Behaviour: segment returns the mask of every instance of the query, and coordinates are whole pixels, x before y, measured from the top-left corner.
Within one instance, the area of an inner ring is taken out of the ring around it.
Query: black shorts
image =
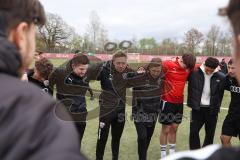
[[[161,110],[159,116],[159,123],[166,125],[170,125],[174,123],[179,124],[182,122],[183,112],[183,103],[178,104],[166,102],[167,101],[161,101],[160,108],[161,106]]]
[[[222,127],[222,135],[237,137],[239,137],[240,135],[240,118],[232,115],[228,114],[225,119]]]

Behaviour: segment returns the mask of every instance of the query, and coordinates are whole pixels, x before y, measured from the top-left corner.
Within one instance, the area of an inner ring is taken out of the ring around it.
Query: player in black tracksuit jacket
[[[86,100],[85,96],[87,91],[90,90],[91,97],[93,94],[90,88],[89,84],[85,79],[84,77],[87,70],[88,65],[89,61],[86,55],[80,55],[76,56],[71,60],[69,62],[66,66],[67,67],[60,67],[53,71],[49,78],[50,89],[51,88],[53,88],[55,84],[56,86],[57,93],[56,95],[57,99],[61,101],[67,108],[72,116],[75,122],[75,124],[79,134],[80,146],[83,137],[86,125],[87,112],[86,105]]]
[[[153,59],[146,69],[146,73],[135,76],[134,76],[133,80],[135,81],[135,86],[137,86],[133,88],[133,100],[132,117],[134,121],[138,137],[138,150],[139,160],[146,160],[147,158],[147,152],[150,142],[152,136],[155,128],[155,126],[160,109],[160,97],[162,92],[163,80],[163,76],[161,71],[162,63],[161,59],[155,58],[157,59]]]
[[[201,148],[199,133],[204,124],[206,133],[202,147],[204,147],[213,143],[218,115],[222,101],[223,96],[224,92],[225,76],[224,74],[216,70],[219,61],[215,58],[209,57],[201,67],[194,71],[189,75],[188,82],[188,94],[187,105],[192,109],[191,116],[189,142],[190,149],[196,149]]]
[[[35,66],[33,70],[34,71],[30,71],[27,73],[28,81],[34,84],[40,88],[44,93],[49,93],[47,94],[53,95],[53,91],[52,90],[49,86],[49,82],[48,79],[50,74],[53,70],[53,65],[49,60],[45,58],[41,58],[35,62]]]
[[[125,112],[126,92],[126,88],[130,87],[128,81],[126,77],[128,73],[133,72],[133,70],[127,67],[127,56],[122,52],[117,52],[113,57],[111,61],[110,61],[90,66],[88,73],[88,80],[96,80],[100,81],[102,91],[99,98],[100,113],[99,118],[99,124],[97,145],[96,152],[96,160],[102,160],[104,155],[105,148],[107,141],[110,127],[111,125],[112,139],[112,160],[118,160],[120,140],[124,128],[125,122]]]
[[[231,101],[229,106],[229,110],[227,115],[224,121],[222,128],[222,132],[221,139],[222,143],[224,146],[228,146],[231,145],[231,138],[234,137],[240,136],[240,86],[238,83],[236,78],[235,77],[235,67],[233,63],[233,60],[230,60],[228,64],[228,74],[226,78],[225,87],[226,90],[230,91],[231,95]]]

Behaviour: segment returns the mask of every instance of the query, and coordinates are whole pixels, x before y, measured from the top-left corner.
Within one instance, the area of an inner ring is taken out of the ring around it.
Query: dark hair
[[[233,63],[233,59],[231,58],[228,63],[228,65],[232,65]]]
[[[183,54],[182,57],[183,62],[186,66],[186,68],[191,70],[195,67],[196,61],[196,57],[192,54]]]
[[[36,54],[38,55],[42,55],[44,52],[38,50],[34,52],[38,53]]]
[[[53,65],[49,60],[45,58],[41,58],[41,59],[35,62],[35,67],[38,71],[41,77],[42,77],[46,80],[47,80],[49,76],[53,69]]]
[[[87,56],[85,55],[77,55],[71,60],[71,64],[74,65],[84,65],[89,64],[89,60]]]
[[[153,58],[150,62],[147,67],[147,69],[149,69],[153,67],[157,67],[162,66],[162,60],[159,58]]]
[[[112,58],[113,62],[116,58],[124,57],[127,58],[127,54],[125,52],[121,51],[116,51],[118,52],[115,52]]]
[[[29,24],[35,24],[39,26],[43,26],[45,24],[46,20],[45,12],[43,7],[39,1],[40,0],[0,0],[0,30],[5,33],[4,34],[8,35],[11,29],[12,29],[22,22],[25,22]]]
[[[82,52],[79,50],[75,50],[74,54],[80,54]]]
[[[205,66],[206,66],[212,69],[216,69],[219,65],[219,60],[215,58],[211,57],[208,57],[205,61]]]

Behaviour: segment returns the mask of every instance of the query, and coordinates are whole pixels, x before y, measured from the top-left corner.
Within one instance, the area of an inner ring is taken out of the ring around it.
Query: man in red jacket
[[[190,72],[194,67],[196,62],[196,58],[194,55],[190,54],[184,54],[181,58],[177,57],[175,61],[164,61],[163,64],[165,75],[165,81],[169,83],[166,83],[171,85],[171,91],[166,91],[170,89],[166,86],[164,86],[164,93],[165,93],[162,97],[161,108],[161,112],[159,117],[159,121],[162,125],[162,128],[160,136],[161,157],[165,157],[167,152],[166,151],[167,145],[169,142],[169,152],[170,154],[175,152],[176,140],[176,135],[178,127],[182,120],[183,114],[183,102],[184,98],[183,94],[186,81]]]

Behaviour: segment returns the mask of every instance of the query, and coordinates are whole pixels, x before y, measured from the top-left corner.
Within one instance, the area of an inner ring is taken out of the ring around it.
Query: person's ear
[[[18,48],[20,52],[25,53],[26,49],[26,47],[27,39],[26,34],[29,28],[28,29],[28,24],[25,22],[23,22],[19,24],[10,34],[11,40],[16,46]]]
[[[71,67],[74,71],[75,65],[74,64],[71,64]]]

